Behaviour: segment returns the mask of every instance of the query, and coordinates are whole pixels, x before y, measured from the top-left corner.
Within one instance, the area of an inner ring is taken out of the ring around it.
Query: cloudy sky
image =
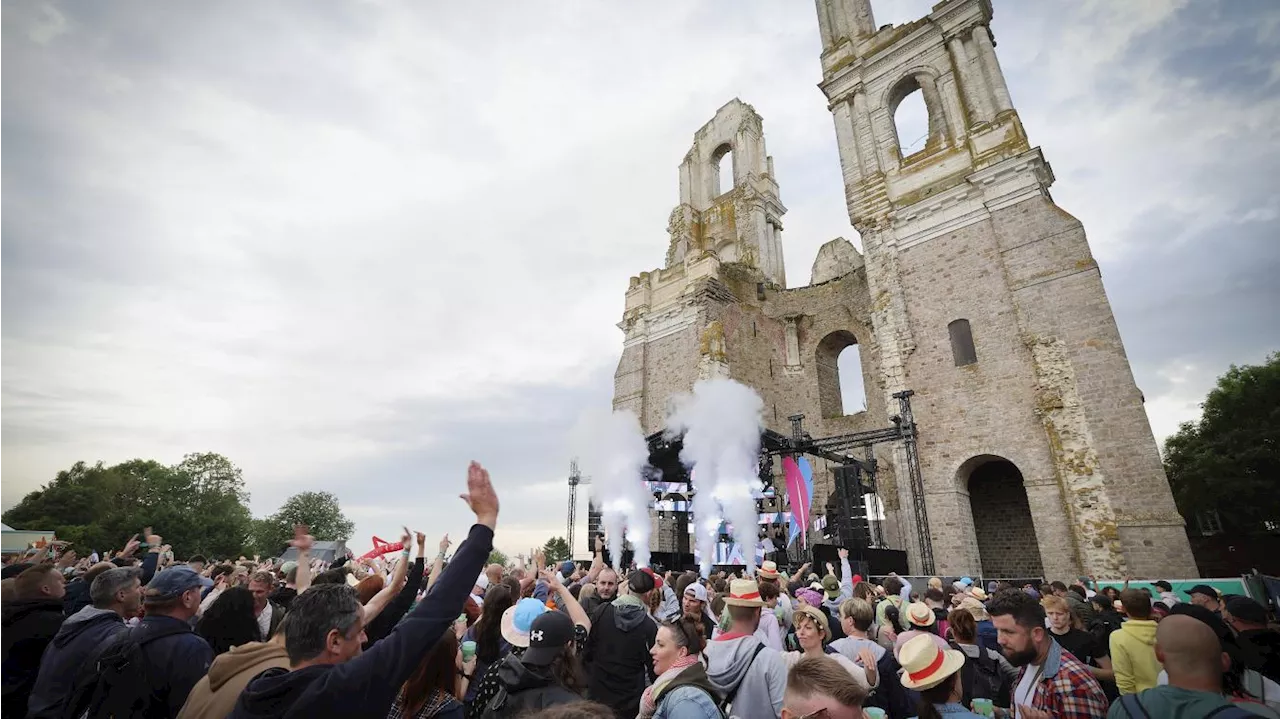
[[[490,465],[505,504],[499,546],[515,552],[564,531],[569,428],[584,409],[608,405],[622,334],[616,329],[629,276],[662,264],[667,216],[678,197],[676,169],[698,127],[735,95],[761,112],[784,201],[789,285],[805,285],[816,247],[835,236],[850,237],[831,120],[819,89],[819,42],[812,2],[730,1],[488,3],[298,2],[16,2],[3,5],[3,506],[78,460],[177,459],[189,451],[221,451],[244,469],[258,515],[305,487],[334,491],[357,524],[356,547],[405,523],[434,532],[466,530],[458,493],[470,457]],[[1280,204],[1275,173],[1280,164],[1280,7],[1269,0],[995,2],[994,34],[1016,107],[1058,176],[1053,197],[1085,223],[1158,437],[1197,415],[1197,403],[1228,364],[1257,362],[1280,347]],[[928,11],[929,0],[878,0],[878,23],[902,23]]]

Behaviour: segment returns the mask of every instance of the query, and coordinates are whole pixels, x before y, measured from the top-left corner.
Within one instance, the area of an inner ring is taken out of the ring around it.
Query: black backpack
[[[157,629],[143,636],[142,626],[135,626],[120,633],[82,673],[69,699],[64,716],[70,719],[145,719],[168,716],[168,707],[160,705],[152,688],[154,684],[146,674],[146,660],[142,649],[145,645],[165,637],[190,632],[189,626],[179,625]]]
[[[999,660],[979,644],[977,657],[971,660],[967,656],[961,670],[962,674],[963,702],[964,706],[971,707],[973,698],[990,699],[997,706],[1009,706],[1012,682],[1006,679],[1000,670]],[[948,642],[953,649],[963,652],[960,646],[954,642]]]

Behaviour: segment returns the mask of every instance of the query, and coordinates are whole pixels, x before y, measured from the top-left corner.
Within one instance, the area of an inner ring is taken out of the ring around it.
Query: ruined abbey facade
[[[851,223],[861,237],[863,253],[842,238],[821,247],[807,287],[786,287],[782,217],[787,213],[764,141],[762,119],[751,106],[734,99],[699,130],[679,169],[679,203],[671,213],[665,266],[631,278],[621,324],[626,339],[615,377],[615,408],[635,410],[647,432],[661,430],[670,398],[706,377],[731,377],[755,388],[765,400],[767,426],[787,434],[789,415],[804,414],[806,428],[815,438],[888,426],[899,390],[912,389],[935,572],[946,575],[1074,577],[1078,575],[1195,577],[1194,562],[1082,223],[1054,204],[1049,189],[1055,178],[1040,149],[1031,145],[1011,99],[993,45],[990,0],[944,0],[914,23],[876,28],[868,0],[817,0],[824,91],[833,115]],[[908,550],[914,572],[920,568],[910,484],[903,480],[901,450],[885,444],[876,449],[889,546]],[[893,119],[899,102],[918,89],[928,110],[928,137],[923,149],[904,155]],[[837,356],[858,344],[868,407],[842,407]],[[833,480],[819,466],[813,508],[820,513]],[[719,159],[732,152],[732,189],[720,193]]]

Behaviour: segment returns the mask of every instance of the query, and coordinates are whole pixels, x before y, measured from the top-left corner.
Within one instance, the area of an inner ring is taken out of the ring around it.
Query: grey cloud
[[[213,446],[245,467],[257,511],[266,513],[303,484],[333,490],[361,511],[358,538],[395,527],[383,511],[400,507],[443,524],[457,520],[452,495],[467,459],[481,459],[516,495],[510,521],[561,532],[564,494],[546,489],[564,473],[566,429],[582,407],[607,405],[621,337],[616,328],[628,276],[662,264],[667,216],[677,199],[676,168],[694,132],[722,103],[738,95],[760,110],[787,206],[786,252],[792,285],[805,282],[817,246],[836,235],[857,239],[848,225],[831,120],[817,87],[819,42],[811,6],[758,2],[734,8],[672,2],[628,6],[588,3],[549,12],[544,4],[510,3],[479,14],[470,4],[130,4],[55,3],[66,24],[34,2],[4,5],[3,204],[4,436],[7,501],[78,459],[117,461],[137,454],[175,462],[183,452]],[[1280,149],[1273,127],[1259,123],[1254,59],[1274,64],[1274,9],[1263,3],[1250,37],[1239,5],[1224,1],[1207,10],[1212,29],[1191,5],[1146,33],[1109,25],[1112,7],[997,1],[996,31],[1014,99],[1031,135],[1055,165],[1064,206],[1081,217],[1094,242],[1139,383],[1150,397],[1174,389],[1160,372],[1170,360],[1194,360],[1207,378],[1278,341],[1264,308],[1275,305],[1275,226],[1272,172]],[[1100,67],[1080,61],[1084,46],[1057,41],[1105,32],[1119,47]],[[1222,111],[1219,136],[1185,141],[1187,127],[1206,127],[1196,103]],[[879,7],[879,22],[902,22],[928,10],[928,0]],[[1105,137],[1110,127],[1117,141],[1102,152],[1079,138]],[[1138,131],[1122,122],[1136,108],[1152,116]]]

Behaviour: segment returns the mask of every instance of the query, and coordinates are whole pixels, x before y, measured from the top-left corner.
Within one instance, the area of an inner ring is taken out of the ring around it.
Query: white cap
[[[687,596],[692,595],[692,597],[699,601],[703,602],[707,602],[707,592],[705,587],[695,581],[687,587],[683,593]]]
[[[474,586],[479,586],[483,590],[487,590],[490,583],[489,579],[485,573],[481,572],[476,581]]]

